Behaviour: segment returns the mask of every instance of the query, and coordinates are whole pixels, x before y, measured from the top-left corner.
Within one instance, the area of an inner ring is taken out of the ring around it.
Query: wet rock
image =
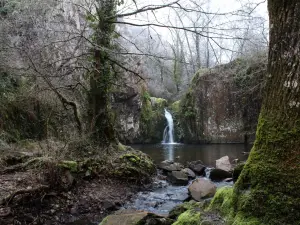
[[[168,174],[168,179],[172,184],[177,185],[187,185],[188,183],[188,176],[185,172],[181,171],[173,171],[169,173]]]
[[[179,171],[184,168],[182,164],[174,162],[169,160],[164,160],[166,161],[161,162],[159,166],[158,167],[163,170],[169,172],[175,171]]]
[[[233,180],[233,178],[227,178],[222,181],[224,182],[232,182]]]
[[[232,166],[231,164],[228,156],[225,156],[217,160],[216,161],[216,168],[219,169],[223,170],[228,172],[232,170]]]
[[[225,171],[221,169],[212,169],[210,173],[210,174],[209,178],[213,181],[217,181],[215,182],[221,181],[227,178],[231,178],[232,176],[233,175],[229,172]]]
[[[104,218],[100,225],[117,225],[115,224],[130,225],[135,224],[139,222],[145,217],[146,217],[148,213],[146,212],[142,212],[136,211],[130,212],[125,211],[123,212],[117,212],[116,214],[107,216],[108,217]]]
[[[112,211],[117,209],[118,208],[114,202],[109,201],[105,201],[103,202],[102,203],[102,207],[106,210]]]
[[[195,172],[197,175],[204,176],[205,174],[205,169],[206,167],[204,166],[202,161],[200,160],[196,160],[198,161],[193,161],[188,163],[188,168]]]
[[[147,213],[149,214],[141,220],[139,224],[148,225],[170,225],[174,223],[174,220],[170,219],[171,218],[166,218],[162,216],[151,213]]]
[[[116,212],[116,214],[107,216],[100,224],[101,225],[114,225],[118,224],[127,225],[137,224],[152,225],[170,225],[174,222],[172,219],[166,218],[162,216],[151,213],[138,211],[123,210],[120,212]]]
[[[233,182],[236,182],[243,169],[245,165],[245,162],[242,162],[240,163],[234,168],[232,178],[233,176]]]
[[[194,172],[190,169],[188,168],[186,168],[181,171],[188,175],[188,179],[189,178],[193,179],[196,178],[196,176]]]
[[[190,194],[194,200],[199,201],[202,199],[206,198],[213,197],[216,192],[216,185],[210,181],[206,179],[202,178],[198,178],[190,185],[188,189]]]

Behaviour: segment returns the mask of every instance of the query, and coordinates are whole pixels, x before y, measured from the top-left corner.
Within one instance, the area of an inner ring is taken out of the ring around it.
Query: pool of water
[[[248,155],[242,153],[250,151],[251,146],[242,144],[210,144],[196,145],[174,144],[145,144],[143,145],[132,145],[133,148],[138,149],[147,154],[157,163],[158,163],[164,160],[173,160],[184,164],[189,161],[201,160],[206,166],[215,167],[215,160],[227,155],[232,160],[237,159],[242,160],[246,160]]]

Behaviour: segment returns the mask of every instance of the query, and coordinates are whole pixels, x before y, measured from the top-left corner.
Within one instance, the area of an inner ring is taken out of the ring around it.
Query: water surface
[[[142,145],[132,145],[133,148],[138,149],[147,154],[157,163],[158,163],[164,160],[174,160],[180,162],[184,164],[189,161],[201,160],[204,164],[211,167],[215,167],[215,160],[227,155],[232,160],[236,159],[243,160],[247,160],[247,155],[243,154],[243,152],[247,152],[251,150],[251,146],[242,144],[208,144],[196,145],[174,144],[146,144]]]

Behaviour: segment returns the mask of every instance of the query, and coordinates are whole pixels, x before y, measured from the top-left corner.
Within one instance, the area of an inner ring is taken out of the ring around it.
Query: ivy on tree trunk
[[[94,52],[94,59],[93,72],[90,81],[89,103],[90,111],[90,119],[91,129],[94,139],[98,142],[104,145],[108,145],[117,141],[117,140],[112,120],[112,114],[110,102],[110,91],[112,84],[112,75],[111,66],[107,50],[112,49],[111,42],[114,29],[114,24],[106,20],[106,18],[112,18],[115,14],[116,3],[115,0],[97,0],[97,4],[98,6],[96,10],[97,24],[94,29],[94,39],[95,43]]]

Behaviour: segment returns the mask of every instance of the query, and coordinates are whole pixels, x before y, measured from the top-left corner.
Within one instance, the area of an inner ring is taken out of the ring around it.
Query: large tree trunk
[[[111,67],[108,55],[107,50],[111,48],[111,40],[114,29],[114,25],[108,21],[106,21],[106,18],[113,16],[115,12],[115,0],[98,0],[97,16],[98,22],[98,26],[96,27],[94,36],[96,45],[94,52],[94,68],[93,73],[90,79],[90,91],[89,96],[90,112],[91,130],[95,140],[103,145],[108,145],[114,142],[117,142],[116,136],[111,117],[110,92],[112,81]]]
[[[263,224],[300,224],[300,90],[300,69],[299,65],[300,41],[300,4],[299,0],[269,0],[268,5],[270,21],[270,40],[268,74],[268,81],[266,87],[266,93],[259,120],[256,140],[254,146],[251,151],[249,158],[235,187],[235,198],[234,200],[237,212],[245,216],[249,216],[259,218]]]

